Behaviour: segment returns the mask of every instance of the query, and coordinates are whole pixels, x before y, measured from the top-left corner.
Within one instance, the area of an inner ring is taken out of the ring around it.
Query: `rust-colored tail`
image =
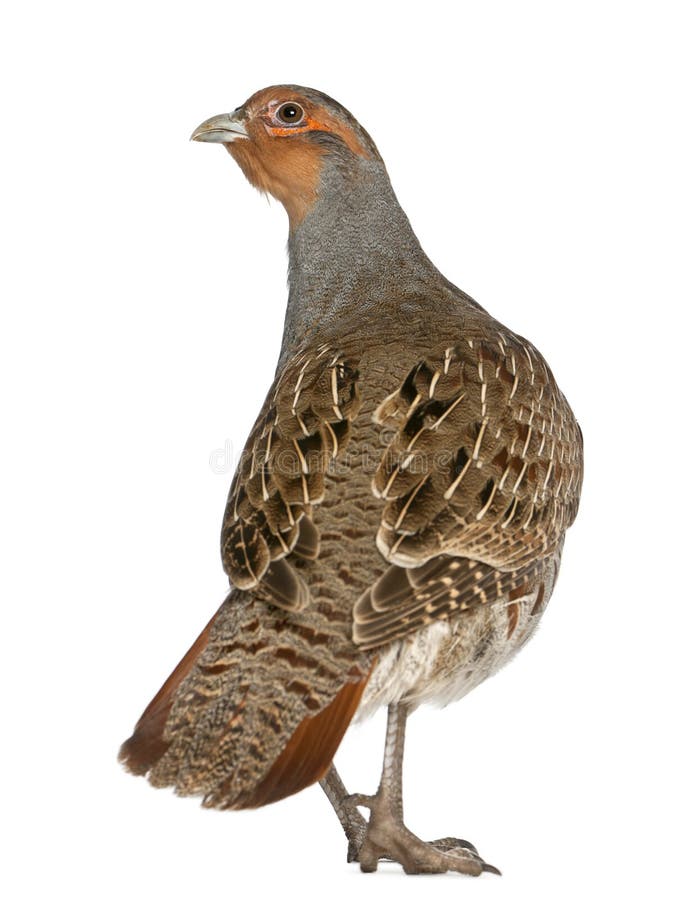
[[[145,775],[167,750],[169,745],[163,736],[166,724],[177,690],[191,670],[208,642],[210,629],[218,613],[215,614],[203,630],[145,710],[136,725],[133,733],[121,746],[118,759],[133,775]]]
[[[147,776],[156,787],[173,786],[180,795],[202,795],[204,806],[238,809],[257,807],[280,800],[316,782],[325,774],[357,708],[368,678],[369,662],[358,655],[344,627],[340,629],[317,613],[303,612],[301,624],[294,622],[292,616],[236,590],[207,625],[140,718],[132,736],[122,746],[119,757],[130,773]]]
[[[324,776],[358,707],[367,679],[345,684],[327,707],[314,716],[308,716],[298,725],[281,753],[276,759],[266,777],[250,793],[239,798],[235,808],[252,808],[262,806],[283,799],[313,784]]]

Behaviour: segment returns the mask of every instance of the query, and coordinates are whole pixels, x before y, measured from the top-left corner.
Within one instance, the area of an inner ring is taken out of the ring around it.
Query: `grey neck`
[[[348,168],[327,162],[322,173],[318,198],[299,226],[291,234],[289,240],[289,295],[280,365],[316,333],[329,333],[333,324],[342,327],[351,315],[356,314],[365,331],[369,321],[395,311],[395,305],[412,294],[427,293],[430,286],[440,287],[445,281],[424,253],[394,193],[383,163],[378,160],[359,160],[355,168],[352,161]]]

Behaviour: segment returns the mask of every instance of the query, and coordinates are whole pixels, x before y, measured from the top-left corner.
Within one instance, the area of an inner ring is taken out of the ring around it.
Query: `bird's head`
[[[258,91],[232,113],[214,116],[197,127],[192,135],[192,140],[223,144],[239,165],[250,182],[260,190],[270,194],[284,204],[293,230],[300,223],[317,199],[323,174],[330,165],[345,173],[356,168],[355,164],[364,160],[382,161],[370,136],[346,109],[326,95],[312,89],[289,85],[278,85]]]

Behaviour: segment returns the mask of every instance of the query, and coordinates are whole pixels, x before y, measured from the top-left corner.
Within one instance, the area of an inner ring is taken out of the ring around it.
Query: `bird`
[[[281,202],[288,214],[288,299],[276,375],[236,466],[222,525],[220,554],[229,583],[226,599],[146,709],[119,754],[128,771],[183,796],[200,796],[205,807],[232,810],[262,807],[320,782],[347,837],[347,859],[372,873],[383,859],[398,863],[406,873],[499,873],[463,838],[422,839],[406,827],[403,808],[402,768],[407,717],[422,704],[446,705],[466,695],[510,660],[535,632],[556,583],[565,536],[577,513],[583,476],[583,440],[579,425],[542,354],[444,277],[424,252],[394,192],[384,161],[370,135],[346,108],[319,90],[288,84],[261,89],[230,114],[216,115],[195,128],[192,140],[223,145],[255,188]],[[350,793],[335,768],[333,759],[348,727],[387,707],[385,746],[380,781],[375,794]]]

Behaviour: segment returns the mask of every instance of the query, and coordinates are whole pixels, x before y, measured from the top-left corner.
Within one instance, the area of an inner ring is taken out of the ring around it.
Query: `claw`
[[[483,872],[486,872],[500,876],[502,876],[502,872],[496,867],[486,863],[482,862]]]
[[[347,863],[358,862],[359,848],[354,842],[349,841],[348,845],[347,856]]]

